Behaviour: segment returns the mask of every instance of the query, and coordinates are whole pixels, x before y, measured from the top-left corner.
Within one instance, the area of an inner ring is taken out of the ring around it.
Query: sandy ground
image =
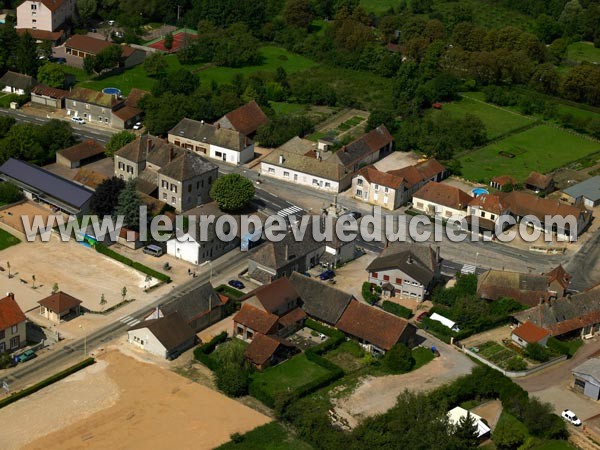
[[[11,228],[23,235],[27,234],[23,226],[22,216],[26,216],[30,218],[30,223],[34,223],[34,217],[39,216],[42,220],[43,224],[49,223],[49,216],[56,216],[53,220],[60,221],[66,220],[66,216],[60,213],[54,214],[49,206],[43,205],[30,201],[24,201],[24,202],[9,207],[3,208],[0,212],[0,222],[9,227],[6,231],[11,232],[12,234]],[[18,238],[23,240],[24,236],[17,234]]]
[[[391,154],[373,164],[378,170],[386,172],[392,170],[396,170],[404,168],[413,165],[417,164],[421,156],[416,153],[412,152],[403,152],[398,151],[390,153]]]
[[[56,431],[57,427],[64,427],[82,420],[103,409],[108,408],[115,404],[119,398],[119,387],[107,374],[108,361],[100,360],[95,364],[67,378],[7,407],[0,410],[0,419],[3,425],[0,437],[0,447],[6,450],[19,448],[23,445],[35,439]]]
[[[440,350],[441,356],[435,359],[424,366],[410,373],[399,375],[392,375],[380,377],[365,377],[351,395],[338,400],[335,409],[336,413],[347,420],[352,428],[364,418],[385,412],[396,404],[397,397],[406,390],[418,392],[428,391],[450,382],[459,377],[470,373],[474,363],[461,353],[436,339],[434,343]]]
[[[34,415],[29,408],[21,407],[21,402],[0,411],[0,418],[10,416],[11,430],[8,430],[4,419],[2,438],[15,427],[21,429],[15,433],[30,442],[22,448],[33,449],[147,449],[151,448],[210,449],[229,440],[231,434],[237,432],[243,433],[272,420],[267,417],[215,391],[182,377],[167,369],[138,361],[117,351],[110,351],[99,357],[99,362],[106,365],[103,372],[108,380],[98,384],[116,385],[117,396],[111,393],[112,405],[103,400],[100,407],[95,404],[98,391],[107,387],[96,387],[96,375],[87,371],[74,376],[81,378],[82,389],[74,395],[65,391],[72,382],[69,378],[31,397],[34,402],[37,396],[45,396],[43,402],[39,402]],[[78,416],[77,412],[62,413],[75,400],[83,405],[94,403],[93,408],[82,408],[93,413],[76,421],[66,422],[62,416]],[[1,448],[14,448],[26,443],[22,441],[12,441],[12,447],[3,444]],[[47,435],[48,429],[56,431]],[[16,408],[20,408],[21,413],[17,414]]]
[[[367,271],[365,269],[373,260],[378,255],[369,252],[335,270],[336,276],[335,278],[336,284],[332,286],[351,294],[360,301],[364,301],[361,292],[363,282],[367,281],[368,275]],[[325,269],[318,268],[319,273]]]
[[[478,415],[487,421],[488,424],[492,431],[496,429],[495,428],[503,409],[502,404],[499,400],[491,400],[480,405],[472,409],[471,412]]]

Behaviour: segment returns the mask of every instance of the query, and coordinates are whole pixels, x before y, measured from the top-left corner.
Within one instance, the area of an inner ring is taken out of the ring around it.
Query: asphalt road
[[[119,130],[111,130],[97,129],[87,125],[80,125],[73,122],[70,122],[74,135],[81,140],[93,139],[101,143],[106,144],[112,135],[116,133]],[[26,114],[18,110],[0,108],[0,112],[1,114],[13,117],[20,122],[29,123],[37,125],[42,125],[51,119]]]

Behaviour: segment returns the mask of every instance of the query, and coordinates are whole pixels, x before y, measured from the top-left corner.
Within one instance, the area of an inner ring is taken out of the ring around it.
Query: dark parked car
[[[237,289],[244,289],[245,287],[245,286],[241,281],[237,280],[231,280],[227,283],[232,287],[233,287]]]
[[[52,57],[48,59],[50,60],[48,61],[58,64],[66,64],[66,58],[62,57]]]
[[[319,278],[324,281],[327,280],[331,279],[335,277],[335,272],[332,270],[327,270],[319,275]]]

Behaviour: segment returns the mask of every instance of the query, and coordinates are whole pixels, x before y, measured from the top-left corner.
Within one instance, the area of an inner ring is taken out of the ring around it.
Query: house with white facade
[[[20,95],[24,95],[34,87],[38,82],[31,76],[11,71],[7,71],[0,79],[0,86],[2,86],[2,92]]]
[[[467,210],[468,214],[467,219],[468,224],[472,226],[471,230],[477,228],[478,232],[485,231],[489,231],[495,233],[496,227],[502,216],[509,214],[509,209],[507,203],[503,201],[500,195],[490,194],[482,194],[470,200]],[[501,232],[507,227],[503,224]]]
[[[75,13],[76,7],[76,0],[26,0],[18,6],[16,11],[17,15],[16,29],[41,30],[51,32],[55,31],[65,24],[67,20],[72,18]]]
[[[187,149],[200,155],[210,158],[233,164],[244,164],[250,161],[254,158],[254,142],[245,135],[235,130],[223,127],[218,123],[214,125],[200,121],[184,118],[172,129],[168,132],[168,142]]]
[[[465,218],[468,213],[467,208],[473,197],[458,188],[447,184],[435,182],[430,182],[417,191],[413,196],[413,208],[431,217],[438,217],[444,219],[448,219],[452,217],[459,218]]]
[[[196,337],[195,333],[185,320],[176,311],[166,316],[155,319],[144,320],[129,328],[128,333],[128,341],[129,343],[154,355],[166,358],[174,358],[191,347],[196,343]]]

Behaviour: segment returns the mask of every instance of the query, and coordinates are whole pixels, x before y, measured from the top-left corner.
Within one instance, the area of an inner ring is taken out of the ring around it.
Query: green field
[[[475,93],[463,94],[462,100],[449,103],[443,105],[442,111],[448,111],[454,116],[461,117],[468,113],[479,117],[485,125],[488,138],[493,139],[504,134],[532,123],[535,119],[530,117],[508,111],[487,103],[481,103]],[[441,111],[436,110],[432,110],[432,114],[439,114]]]
[[[380,15],[387,12],[391,8],[397,8],[401,2],[398,0],[360,0],[360,4],[367,12],[372,13],[376,15]]]
[[[491,177],[504,174],[513,176],[519,181],[524,181],[532,170],[546,173],[587,156],[600,151],[600,144],[569,133],[565,130],[546,125],[540,125],[511,136],[460,157],[463,177],[470,180],[487,182]],[[511,158],[500,155],[500,151],[511,153],[516,157]]]
[[[253,383],[257,383],[267,391],[273,394],[291,391],[319,377],[328,373],[328,370],[308,360],[304,354],[300,354],[276,366],[267,369],[262,372],[258,372],[253,375]]]
[[[306,108],[306,105],[295,103],[282,102],[278,102],[270,101],[270,105],[274,111],[278,115],[285,115],[298,113],[302,111]]]
[[[593,63],[600,63],[600,48],[595,48],[592,42],[576,42],[569,45],[567,51],[567,58],[576,61],[585,61]]]
[[[217,447],[216,450],[310,450],[312,447],[308,444],[300,440],[291,434],[284,426],[277,422],[271,422],[242,435],[240,442],[230,442]]]
[[[473,18],[475,23],[487,29],[494,28],[499,28],[507,26],[515,26],[527,31],[531,32],[535,30],[535,23],[533,19],[523,14],[511,9],[503,7],[493,0],[461,0],[460,4],[470,8],[473,14]],[[449,2],[445,0],[434,0],[433,11],[444,16],[450,15],[456,6],[456,2]]]
[[[199,70],[197,74],[203,82],[215,81],[219,83],[230,82],[235,74],[249,75],[258,72],[274,72],[280,65],[289,74],[313,67],[316,63],[302,56],[288,52],[284,49],[273,46],[264,46],[260,50],[263,60],[260,65],[239,68],[217,67],[210,67],[204,70]],[[85,80],[83,71],[75,69],[78,80],[82,86],[97,90],[101,90],[106,87],[118,87],[126,96],[133,87],[145,90],[151,90],[157,80],[148,76],[141,64],[118,75],[110,76],[100,80]],[[192,71],[197,70],[205,64],[187,65],[181,65],[176,55],[167,55],[165,58],[168,64],[168,72],[183,68]]]
[[[3,250],[7,248],[17,244],[21,242],[19,239],[7,232],[2,229],[0,229],[0,250]]]

